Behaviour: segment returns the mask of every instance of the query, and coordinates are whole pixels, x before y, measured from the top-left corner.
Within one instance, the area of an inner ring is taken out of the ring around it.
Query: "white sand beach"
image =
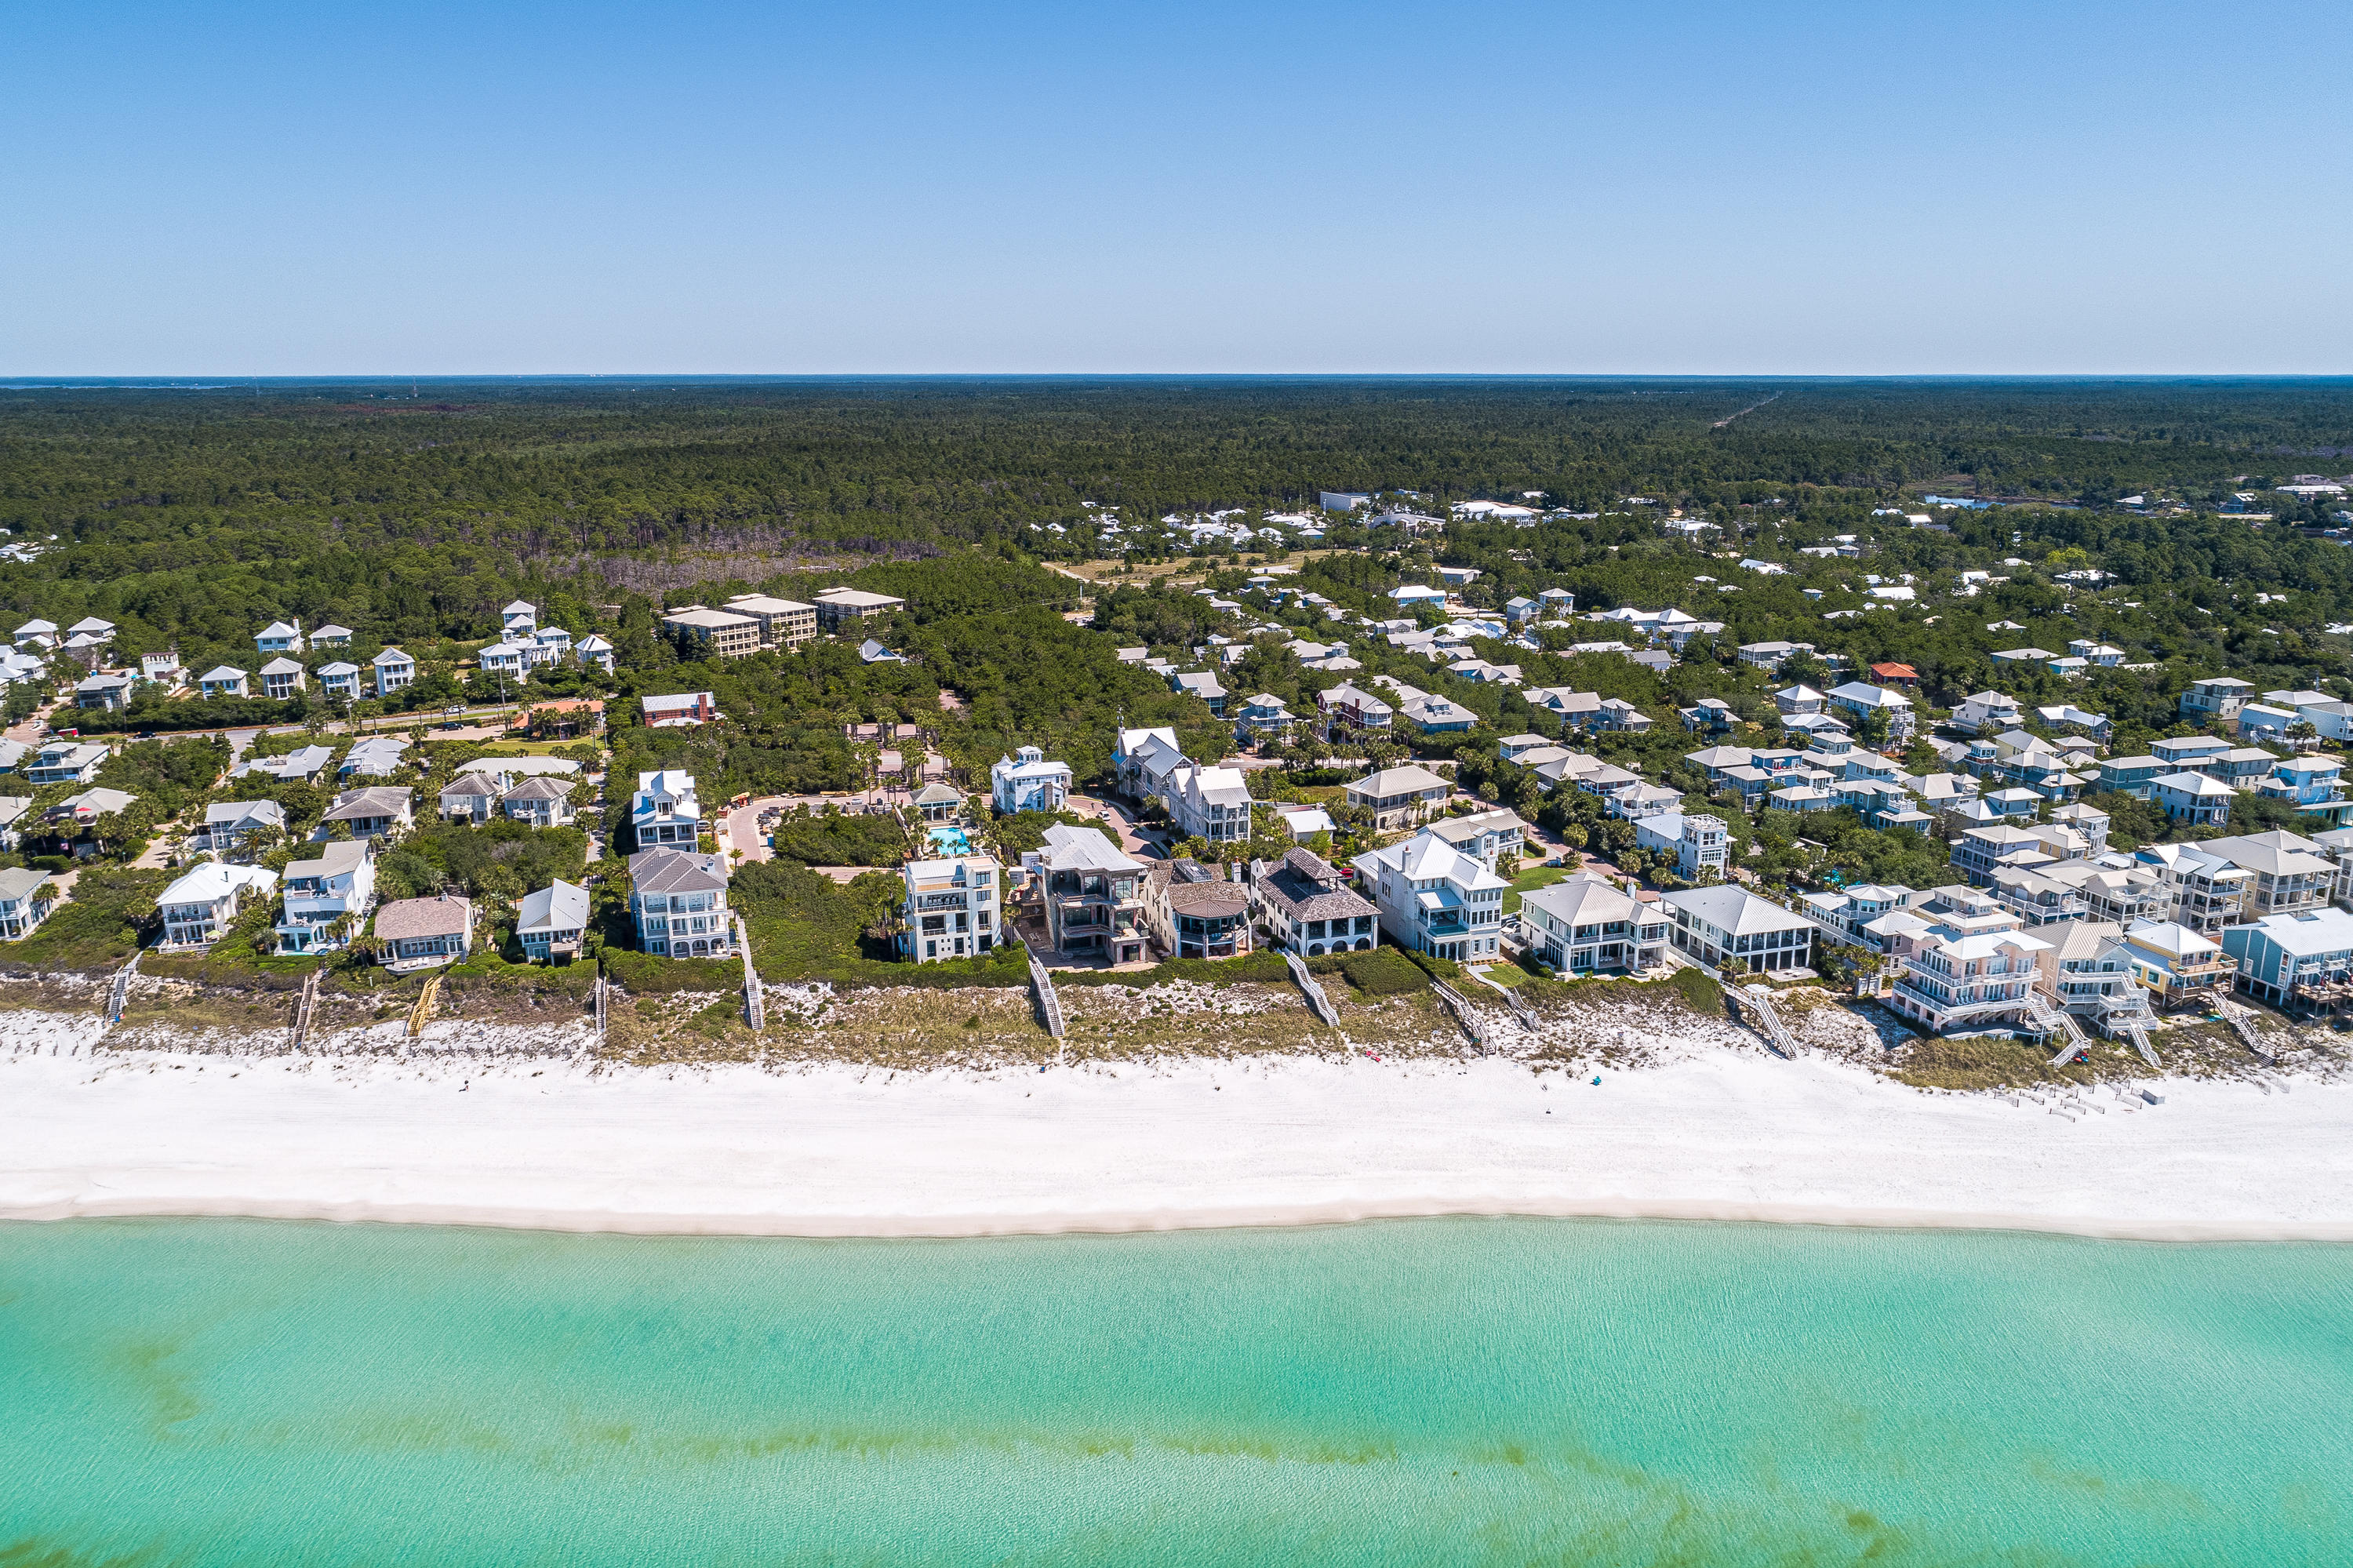
[[[548,1057],[393,1062],[129,1054],[54,1054],[21,1047],[0,1056],[0,1217],[231,1214],[664,1233],[935,1235],[1316,1222],[1440,1213],[1620,1215],[2015,1228],[2158,1239],[2353,1237],[2353,1084],[2303,1078],[2268,1094],[2249,1082],[2160,1082],[2166,1104],[2132,1109],[2103,1088],[2072,1121],[2031,1101],[1910,1091],[1851,1065],[1710,1048],[1643,1071],[1567,1079],[1501,1058],[1455,1064],[1287,1059],[997,1074],[591,1068]]]

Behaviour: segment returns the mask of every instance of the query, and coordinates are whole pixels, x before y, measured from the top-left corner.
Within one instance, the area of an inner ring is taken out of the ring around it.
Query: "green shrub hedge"
[[[1386,947],[1364,953],[1352,953],[1339,958],[1335,964],[1351,986],[1363,994],[1370,996],[1398,994],[1427,989],[1430,982],[1429,973],[1398,948]]]

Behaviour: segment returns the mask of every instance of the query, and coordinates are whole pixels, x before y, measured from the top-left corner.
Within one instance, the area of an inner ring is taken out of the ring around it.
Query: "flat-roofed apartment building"
[[[762,651],[764,623],[758,617],[728,609],[713,609],[698,605],[673,611],[662,617],[661,626],[673,636],[697,642],[704,653],[737,658]]]
[[[905,891],[902,904],[906,929],[897,938],[902,955],[920,963],[975,956],[991,950],[999,938],[997,891],[1001,884],[1000,869],[994,858],[980,855],[908,862],[903,870]]]
[[[814,609],[821,625],[828,630],[838,630],[845,621],[870,619],[904,608],[906,600],[898,598],[849,588],[835,588],[823,590],[817,595]]]
[[[729,599],[723,609],[727,612],[753,617],[760,622],[760,640],[764,646],[791,651],[818,634],[818,612],[814,605],[763,595],[743,595]]]

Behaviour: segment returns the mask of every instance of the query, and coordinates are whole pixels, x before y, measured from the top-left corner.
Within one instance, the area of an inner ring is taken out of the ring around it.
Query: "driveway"
[[[1074,812],[1103,822],[1114,830],[1123,851],[1133,856],[1166,859],[1166,834],[1162,829],[1140,827],[1128,810],[1118,803],[1092,796],[1072,795],[1066,799],[1066,806]]]

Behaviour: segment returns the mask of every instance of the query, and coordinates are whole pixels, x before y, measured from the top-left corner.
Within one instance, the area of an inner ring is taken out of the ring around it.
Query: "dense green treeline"
[[[1414,487],[1436,501],[1533,491],[1593,511],[1634,490],[1729,507],[1806,485],[1878,493],[1939,482],[2065,497],[2162,484],[2211,497],[2243,470],[2284,473],[2300,465],[2290,454],[2353,449],[2353,387],[2338,382],[2006,383],[1880,382],[1225,381],[736,383],[681,387],[464,382],[425,387],[422,400],[385,398],[385,387],[274,385],[262,393],[0,389],[0,522],[17,541],[58,545],[30,563],[0,563],[0,610],[69,620],[94,612],[153,635],[233,643],[257,616],[340,620],[381,641],[488,636],[507,598],[553,601],[552,619],[584,624],[599,603],[730,575],[761,578],[817,558],[922,554],[963,543],[1007,541],[1025,522],[1080,519],[1082,500],[1120,504],[1132,520],[1215,505],[1299,505],[1319,488]]]

